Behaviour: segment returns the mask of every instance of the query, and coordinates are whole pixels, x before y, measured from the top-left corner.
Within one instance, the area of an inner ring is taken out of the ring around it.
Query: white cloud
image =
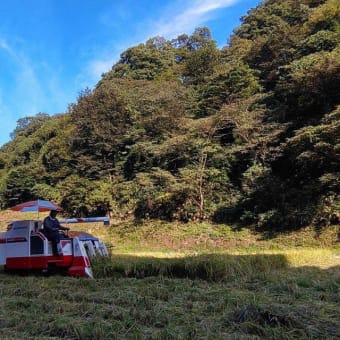
[[[74,87],[78,93],[79,92],[87,87],[91,88],[95,86],[97,82],[101,79],[101,75],[106,72],[110,70],[115,61],[114,61],[113,57],[108,56],[104,52],[101,57],[96,59],[90,60],[83,68],[82,72],[76,76],[74,83]]]
[[[98,79],[104,73],[110,70],[113,64],[112,58],[104,58],[106,59],[99,60],[95,60],[91,62],[90,63],[88,66],[88,72],[90,75],[92,80],[93,79]]]
[[[8,138],[9,133],[13,131],[16,125],[16,121],[21,117],[34,115],[40,112],[54,113],[56,111],[48,112],[53,104],[57,104],[55,98],[64,99],[62,92],[55,82],[55,78],[52,71],[48,72],[44,62],[33,62],[29,56],[23,52],[24,46],[14,48],[3,39],[0,39],[0,48],[6,52],[5,59],[8,63],[8,67],[10,76],[6,79],[0,79],[0,96],[2,133],[1,134],[0,145],[5,142]]]
[[[190,33],[195,28],[203,24],[212,17],[214,11],[231,6],[241,0],[196,0],[188,2],[190,4],[183,8],[177,8],[175,13],[173,10],[169,10],[166,15],[154,24],[154,35],[159,35],[168,38],[173,38],[182,33]]]
[[[0,41],[0,48],[7,50],[9,50],[9,48],[6,41],[2,39]]]
[[[28,112],[17,112],[24,107],[24,102],[29,103],[37,94],[37,81],[33,69],[25,56],[17,51],[7,43],[6,39],[0,39],[0,48],[6,52],[5,59],[8,63],[8,66],[11,76],[10,78],[6,80],[0,79],[0,88],[4,94],[6,90],[8,94],[2,97],[7,111],[2,113],[15,120],[18,115]],[[8,88],[12,88],[12,92],[8,92]]]
[[[5,39],[1,38],[0,41],[0,48],[6,51],[15,61],[20,63],[20,59],[17,54],[14,50],[15,49],[11,48]]]

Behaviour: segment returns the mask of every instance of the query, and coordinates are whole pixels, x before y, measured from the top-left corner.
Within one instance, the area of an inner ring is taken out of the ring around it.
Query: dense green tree
[[[188,42],[181,63],[181,78],[184,83],[190,85],[197,85],[203,82],[209,76],[213,73],[214,69],[218,62],[220,54],[218,50],[215,42],[211,37],[209,29],[205,28],[197,28],[193,34],[193,35],[188,38]]]
[[[36,183],[34,178],[26,166],[22,166],[12,170],[8,172],[3,193],[3,198],[5,203],[5,207],[10,207],[23,202],[31,200],[37,198],[33,192],[33,188]]]
[[[72,156],[76,168],[80,174],[92,179],[104,176],[110,177],[118,159],[118,154],[120,150],[124,149],[124,140],[128,127],[131,123],[131,113],[129,109],[124,95],[120,90],[118,85],[110,82],[103,82],[100,86],[93,91],[87,90],[80,94],[78,102],[70,107],[70,113],[72,121],[76,128],[73,141],[72,150]]]
[[[225,104],[230,104],[238,100],[243,98],[245,99],[252,96],[261,91],[261,87],[255,73],[247,64],[241,63],[235,64],[222,64],[217,66],[213,74],[208,79],[206,84],[200,87],[198,91],[199,101],[196,116],[200,117],[208,115],[214,114]]]
[[[337,49],[331,52],[318,52],[293,61],[282,70],[282,74],[280,80],[276,86],[275,93],[277,97],[286,107],[286,111],[291,118],[292,116],[298,117],[302,114],[306,115],[307,119],[316,115],[322,115],[333,110],[336,105],[340,103],[340,95],[338,89],[340,85],[340,50]]]
[[[42,126],[50,117],[45,113],[38,113],[37,115],[33,116],[28,116],[21,118],[17,121],[17,126],[13,132],[11,134],[11,138],[13,139],[17,136],[23,136],[27,137],[29,136]]]
[[[321,2],[323,3],[319,6],[312,12],[307,25],[313,33],[315,33],[321,30],[328,30],[340,33],[340,11],[339,4],[337,0],[329,0]]]
[[[174,56],[174,52],[170,42],[161,37],[155,37],[150,39],[144,44],[140,44],[137,46],[129,48],[121,54],[120,59],[113,67],[111,71],[105,74],[103,78],[107,80],[118,78],[141,80],[172,79],[173,67],[175,61]]]

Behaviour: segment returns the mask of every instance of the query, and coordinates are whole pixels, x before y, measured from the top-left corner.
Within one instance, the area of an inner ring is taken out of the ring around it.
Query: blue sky
[[[118,61],[120,53],[133,46],[155,36],[162,36],[169,40],[183,33],[192,34],[196,27],[208,26],[219,47],[225,46],[233,29],[240,24],[240,17],[246,14],[248,10],[257,6],[261,0],[138,0],[0,0],[0,146],[10,140],[9,134],[15,129],[18,118],[32,116],[40,112],[51,114],[66,112],[69,104],[74,103],[80,91],[87,87],[91,88],[98,82],[102,73],[107,71]]]

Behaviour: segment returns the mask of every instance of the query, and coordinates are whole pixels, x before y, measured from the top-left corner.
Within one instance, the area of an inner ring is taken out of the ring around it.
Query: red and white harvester
[[[36,270],[44,272],[54,272],[58,270],[65,272],[70,276],[81,277],[93,277],[91,266],[91,259],[97,256],[108,256],[108,251],[104,243],[99,239],[85,232],[80,232],[70,231],[65,239],[60,240],[59,256],[53,255],[51,242],[46,237],[43,232],[42,220],[18,220],[9,224],[6,232],[0,233],[0,265],[4,267],[6,271],[27,270],[25,271]],[[108,225],[110,220],[106,217],[94,217],[92,218],[83,218],[59,219],[60,223],[92,223],[103,222]]]

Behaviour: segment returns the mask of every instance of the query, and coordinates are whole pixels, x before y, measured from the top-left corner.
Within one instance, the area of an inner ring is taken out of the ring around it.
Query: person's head
[[[51,210],[50,212],[50,216],[53,218],[55,218],[58,212],[57,210]]]

